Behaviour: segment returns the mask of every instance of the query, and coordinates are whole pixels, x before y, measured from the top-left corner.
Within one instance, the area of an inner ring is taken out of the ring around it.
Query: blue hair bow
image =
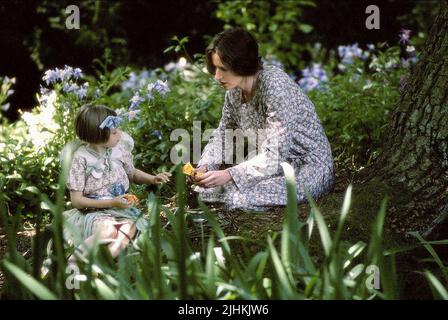
[[[99,126],[100,129],[104,129],[106,127],[112,129],[116,128],[120,125],[123,120],[124,119],[120,116],[107,116]]]

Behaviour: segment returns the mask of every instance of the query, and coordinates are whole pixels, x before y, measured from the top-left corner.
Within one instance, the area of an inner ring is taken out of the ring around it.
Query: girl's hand
[[[196,176],[196,178],[197,184],[205,188],[208,188],[215,187],[223,185],[232,180],[232,178],[228,170],[217,170],[215,171],[209,171],[200,176]]]
[[[129,208],[133,206],[133,203],[127,201],[124,197],[124,195],[122,195],[117,197],[112,200],[113,202],[113,207],[121,209],[125,209]]]
[[[169,181],[172,174],[168,172],[162,172],[164,173],[160,173],[155,176],[154,175],[153,184],[159,185],[157,184],[165,183]]]

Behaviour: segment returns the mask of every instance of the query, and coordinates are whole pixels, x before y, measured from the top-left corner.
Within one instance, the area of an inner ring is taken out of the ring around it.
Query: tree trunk
[[[368,180],[379,179],[385,182],[399,193],[406,193],[408,201],[399,206],[391,201],[390,215],[399,215],[400,223],[406,231],[419,230],[428,235],[436,230],[440,225],[445,224],[448,216],[448,41],[448,0],[442,0],[440,4],[440,11],[430,32],[418,62],[414,67],[400,99],[392,113],[389,135],[384,152],[368,172]]]

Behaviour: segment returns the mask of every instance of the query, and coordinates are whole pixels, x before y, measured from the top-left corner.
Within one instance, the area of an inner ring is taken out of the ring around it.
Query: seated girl
[[[126,195],[131,182],[142,184],[160,184],[169,181],[170,173],[161,173],[154,176],[139,170],[134,167],[130,151],[133,145],[132,138],[117,128],[122,120],[114,110],[102,105],[85,105],[80,110],[75,121],[75,128],[77,136],[82,141],[74,151],[68,176],[67,184],[74,209],[63,212],[66,219],[64,227],[64,238],[77,247],[82,244],[91,245],[96,237],[99,242],[107,244],[111,254],[114,258],[126,247],[137,231],[143,231],[146,227],[147,223],[138,209],[134,207],[134,202]]]

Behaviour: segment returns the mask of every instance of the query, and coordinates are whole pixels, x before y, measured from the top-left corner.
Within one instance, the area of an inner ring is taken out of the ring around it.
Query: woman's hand
[[[195,169],[194,170],[193,174],[190,176],[188,176],[188,177],[189,182],[193,182],[196,183],[200,180],[197,179],[197,177],[202,175],[206,173],[207,171],[207,166],[205,165],[203,165]]]
[[[124,196],[125,195],[122,195],[117,197],[113,199],[112,198],[113,207],[121,209],[125,209],[129,208],[133,206],[133,204],[132,202],[128,202]]]
[[[169,181],[171,176],[172,176],[171,173],[167,172],[162,172],[164,173],[160,173],[154,176],[153,183],[154,184],[159,185],[157,184],[165,183]]]
[[[195,179],[198,185],[207,188],[215,187],[223,185],[232,180],[232,178],[228,170],[218,170],[214,171],[209,171],[200,176],[196,176]]]

